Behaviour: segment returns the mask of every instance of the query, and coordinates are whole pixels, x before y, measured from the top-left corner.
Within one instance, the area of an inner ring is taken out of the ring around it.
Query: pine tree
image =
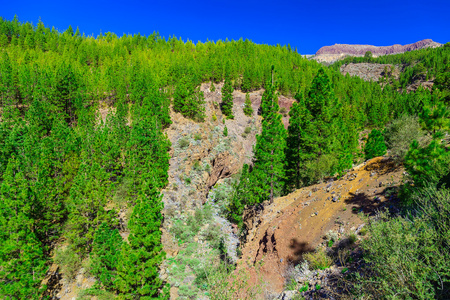
[[[243,111],[246,116],[251,116],[253,113],[252,103],[251,102],[249,93],[246,93],[244,106]]]
[[[282,122],[281,116],[278,112],[279,108],[275,87],[269,83],[266,86],[266,90],[263,95],[261,104],[263,120],[262,125],[262,130],[261,134],[257,136],[257,140],[254,150],[254,167],[251,176],[253,196],[257,198],[258,203],[267,200],[273,202],[273,198],[281,194],[285,177],[284,169],[286,140],[286,131]]]
[[[36,200],[29,187],[26,178],[21,170],[20,161],[13,156],[9,160],[8,165],[1,184],[0,195],[0,283],[0,296],[12,299],[38,299],[39,293],[39,285],[47,269],[42,246],[35,234],[35,221],[33,217],[36,212]]]
[[[234,90],[232,85],[231,82],[230,75],[227,73],[224,84],[221,90],[222,94],[222,98],[221,109],[224,115],[226,115],[228,119],[233,119],[234,117],[232,110],[233,106],[233,96],[232,94]]]
[[[405,157],[404,162],[406,169],[417,186],[424,187],[428,184],[435,184],[449,172],[450,153],[446,151],[445,146],[437,139],[433,139],[430,144],[424,147],[420,147],[418,142],[416,140],[412,142],[410,148]]]
[[[91,254],[92,260],[91,269],[92,267],[91,273],[96,276],[103,286],[107,289],[112,289],[114,286],[114,281],[116,277],[118,260],[123,242],[121,237],[117,229],[111,229],[107,223],[102,223],[98,228],[95,234],[94,239],[93,248]]]
[[[228,208],[230,220],[235,223],[241,228],[243,224],[243,214],[246,203],[247,204],[253,203],[249,199],[249,189],[250,191],[249,184],[250,186],[249,177],[249,168],[248,164],[244,164],[242,170],[238,184],[234,186],[233,194]]]
[[[116,289],[128,299],[133,299],[137,298],[148,299],[158,297],[163,298],[169,296],[159,295],[159,291],[162,286],[162,281],[159,277],[159,267],[165,256],[165,254],[162,249],[160,227],[163,219],[161,212],[163,205],[161,198],[161,194],[146,180],[142,185],[128,225],[130,232],[128,239],[129,243],[124,243],[121,252],[119,259],[117,273],[117,278],[115,282]]]
[[[439,102],[436,106],[432,108],[428,107],[424,107],[419,117],[423,129],[427,131],[431,134],[436,134],[437,131],[445,130],[445,129],[449,128],[449,121],[447,118],[449,113],[447,108],[443,102]]]
[[[289,114],[290,118],[289,120],[288,135],[286,141],[286,187],[288,191],[294,188],[300,188],[302,184],[302,178],[305,174],[302,174],[303,165],[305,161],[309,156],[309,150],[306,146],[305,140],[306,136],[306,130],[311,119],[312,118],[304,103],[304,98],[302,94],[297,94],[295,97],[297,101],[291,107]]]
[[[366,160],[370,159],[374,157],[381,156],[385,154],[387,149],[384,139],[383,134],[379,131],[377,129],[373,129],[369,135],[367,142],[364,149],[365,155]]]

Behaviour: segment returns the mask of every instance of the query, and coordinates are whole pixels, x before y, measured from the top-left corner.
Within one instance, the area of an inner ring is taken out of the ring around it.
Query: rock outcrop
[[[359,63],[357,64],[353,63],[348,64],[341,65],[340,72],[344,75],[348,74],[351,76],[357,76],[364,80],[369,81],[378,81],[382,77],[386,75],[385,72],[387,67],[388,72],[393,78],[398,79],[400,74],[400,70],[398,66],[394,66],[389,64],[381,64]]]
[[[399,44],[388,46],[361,45],[341,44],[336,44],[332,46],[325,46],[319,49],[313,59],[320,62],[326,62],[330,63],[343,58],[347,56],[364,56],[367,51],[371,51],[374,57],[385,55],[393,54],[402,53],[409,51],[417,50],[430,47],[434,48],[442,46],[442,44],[435,42],[430,39],[425,39],[415,43],[404,45],[399,45]]]

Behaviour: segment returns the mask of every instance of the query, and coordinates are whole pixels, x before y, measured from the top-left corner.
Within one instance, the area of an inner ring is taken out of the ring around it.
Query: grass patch
[[[178,141],[178,145],[180,149],[186,149],[190,144],[190,142],[188,138],[184,137],[182,138]]]
[[[308,262],[311,269],[314,270],[319,269],[323,270],[330,267],[331,266],[333,262],[332,260],[325,251],[324,249],[320,249],[313,252],[304,254],[304,259]]]

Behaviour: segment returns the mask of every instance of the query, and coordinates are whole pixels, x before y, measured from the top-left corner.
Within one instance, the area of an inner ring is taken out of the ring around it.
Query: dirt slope
[[[318,184],[300,189],[286,196],[276,199],[273,204],[247,211],[246,225],[252,229],[247,236],[247,241],[243,249],[243,256],[237,264],[245,267],[251,276],[250,284],[256,284],[258,276],[262,276],[265,287],[266,293],[279,293],[283,290],[285,271],[289,264],[294,265],[302,261],[302,254],[313,250],[323,241],[323,237],[328,231],[333,230],[341,233],[355,231],[363,222],[357,214],[361,212],[372,214],[378,209],[389,206],[392,199],[387,191],[395,188],[401,180],[403,171],[401,168],[395,168],[393,163],[386,158],[377,157],[355,168],[341,179]],[[255,266],[262,266],[257,273]]]

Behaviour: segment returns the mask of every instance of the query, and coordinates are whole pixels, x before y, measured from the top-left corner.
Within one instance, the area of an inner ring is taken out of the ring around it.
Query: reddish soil
[[[395,166],[388,158],[377,157],[357,167],[340,179],[318,184],[300,189],[286,196],[275,199],[273,204],[264,206],[261,211],[251,218],[246,219],[246,224],[253,227],[247,236],[247,242],[243,248],[242,257],[238,263],[238,269],[244,267],[250,276],[249,285],[261,284],[261,277],[266,293],[279,293],[283,290],[285,270],[289,264],[296,264],[300,262],[304,253],[314,250],[323,240],[324,235],[331,230],[344,234],[355,231],[363,222],[358,215],[361,212],[372,215],[379,209],[391,205],[388,191],[393,189],[401,183],[403,169]]]

